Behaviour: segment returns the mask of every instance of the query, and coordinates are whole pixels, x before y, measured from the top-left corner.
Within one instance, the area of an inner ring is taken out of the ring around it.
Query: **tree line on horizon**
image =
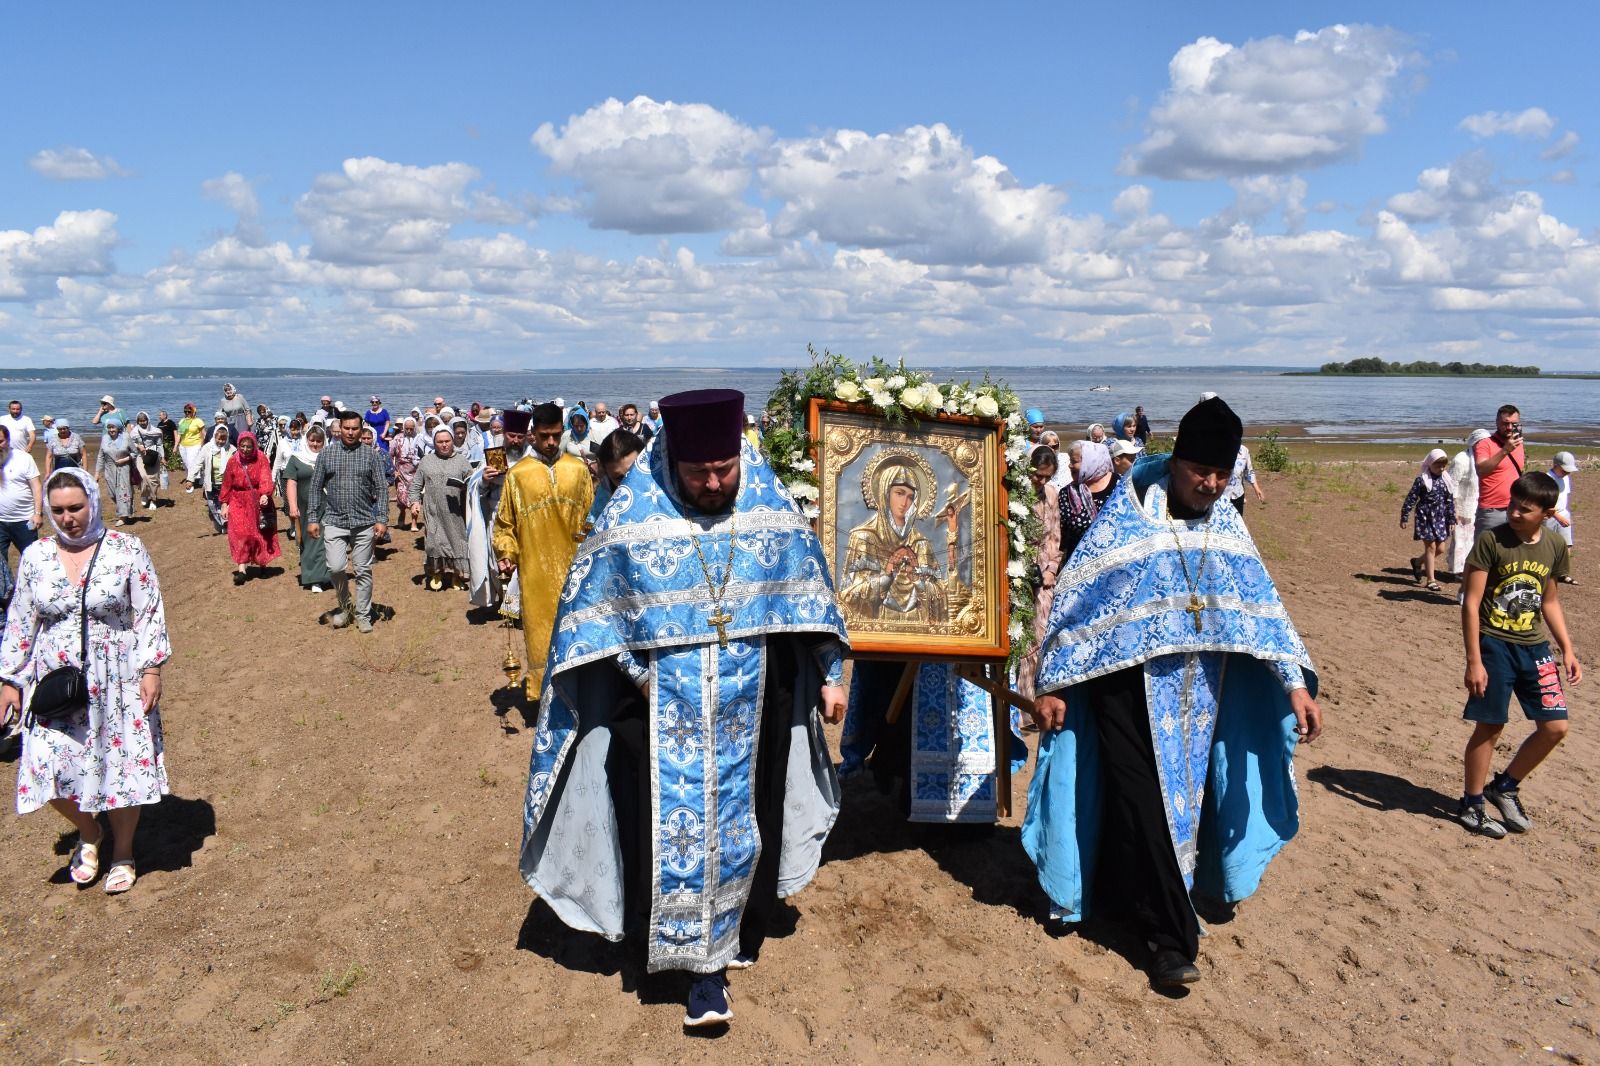
[[[1502,376],[1537,376],[1542,372],[1538,366],[1523,366],[1508,364],[1463,363],[1458,361],[1443,363],[1432,361],[1416,361],[1405,363],[1383,360],[1376,357],[1364,357],[1345,362],[1331,362],[1320,365],[1320,373],[1327,374],[1417,375]]]

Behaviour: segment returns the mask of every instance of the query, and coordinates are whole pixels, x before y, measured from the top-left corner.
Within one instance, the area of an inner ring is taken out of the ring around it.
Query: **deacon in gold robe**
[[[549,403],[537,407],[531,414],[507,410],[504,424],[509,436],[516,416],[531,421],[528,455],[508,471],[494,522],[492,542],[502,576],[516,572],[520,591],[520,614],[526,645],[525,692],[531,701],[540,698],[551,631],[561,589],[584,533],[594,494],[593,481],[586,463],[561,451],[563,424],[560,407]]]

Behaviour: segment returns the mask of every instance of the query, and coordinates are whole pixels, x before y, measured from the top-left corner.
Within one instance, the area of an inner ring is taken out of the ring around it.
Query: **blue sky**
[[[1311,364],[1366,355],[1592,368],[1600,326],[1600,227],[1591,150],[1596,95],[1589,54],[1600,27],[1594,4],[1540,7],[1537,19],[1484,4],[1436,5],[1156,5],[1109,5],[811,5],[806,7],[615,5],[600,16],[572,6],[180,5],[155,10],[12,5],[0,18],[13,47],[0,79],[11,108],[0,134],[0,358],[9,363],[317,363],[348,369],[622,364],[795,364],[808,344],[932,363]]]

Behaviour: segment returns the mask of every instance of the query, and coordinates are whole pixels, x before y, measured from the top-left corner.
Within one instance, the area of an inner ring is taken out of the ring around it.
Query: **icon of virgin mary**
[[[912,450],[884,449],[868,463],[862,477],[863,500],[874,516],[850,530],[844,562],[844,585],[838,597],[848,616],[856,620],[914,624],[946,621],[949,613],[944,577],[929,540],[917,527],[917,520],[929,518],[936,502],[937,482],[926,460]]]

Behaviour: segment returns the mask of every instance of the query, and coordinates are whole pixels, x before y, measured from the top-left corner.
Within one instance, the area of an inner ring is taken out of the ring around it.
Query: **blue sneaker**
[[[723,973],[696,976],[690,987],[686,1012],[683,1023],[686,1028],[692,1028],[729,1023],[733,1015]]]

